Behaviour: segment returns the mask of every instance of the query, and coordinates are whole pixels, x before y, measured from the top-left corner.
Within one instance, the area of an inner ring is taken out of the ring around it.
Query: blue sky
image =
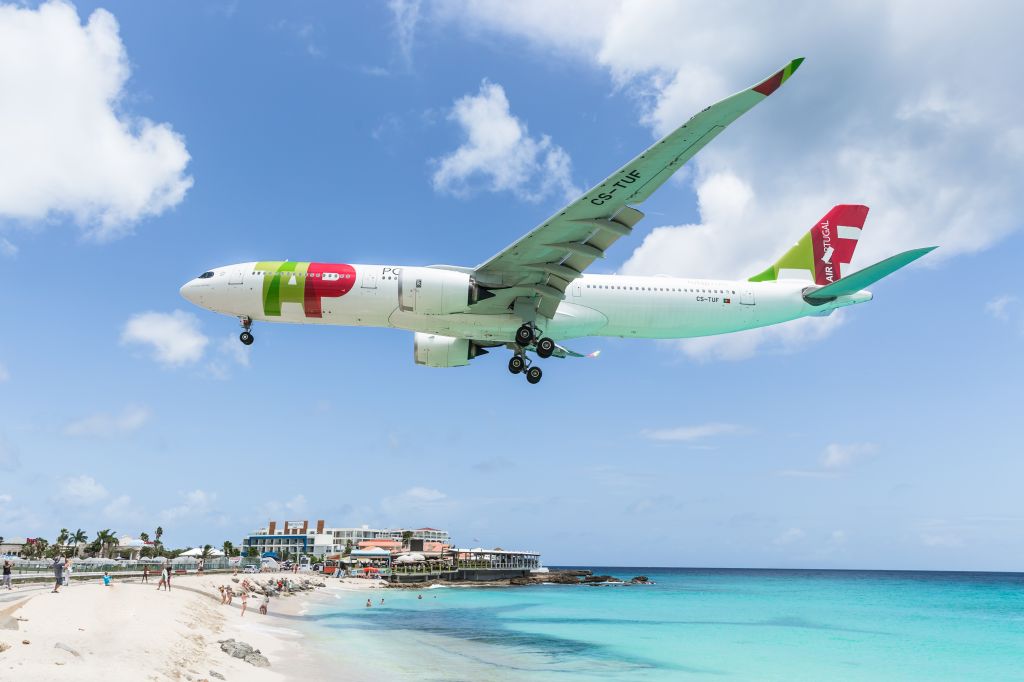
[[[196,3],[178,7],[109,2],[0,8],[0,83],[18,95],[0,104],[6,139],[0,148],[0,258],[8,291],[0,348],[0,535],[54,535],[62,527],[139,532],[163,525],[170,546],[233,540],[271,518],[324,518],[332,525],[425,525],[448,528],[459,542],[538,549],[549,563],[1017,570],[1024,556],[1019,416],[1024,308],[1019,282],[1019,203],[1024,132],[1005,112],[1019,110],[1020,96],[1007,87],[1019,48],[1004,25],[957,9],[914,22],[915,4],[809,7],[797,18],[661,5],[594,3],[585,17],[566,7],[525,3],[514,21],[498,4]],[[260,259],[476,265],[561,207],[570,188],[593,184],[697,109],[762,78],[796,55],[808,60],[780,92],[715,141],[687,171],[642,206],[647,216],[598,270],[743,277],[772,261],[835,202],[865,202],[872,207],[856,266],[911,246],[941,245],[932,258],[875,286],[875,301],[829,318],[729,339],[683,343],[584,338],[573,348],[604,351],[598,361],[555,362],[538,388],[509,377],[500,352],[453,371],[414,366],[411,334],[395,330],[258,326],[252,349],[239,346],[236,321],[193,308],[177,294],[180,284],[211,266]],[[505,133],[508,144],[473,145]]]

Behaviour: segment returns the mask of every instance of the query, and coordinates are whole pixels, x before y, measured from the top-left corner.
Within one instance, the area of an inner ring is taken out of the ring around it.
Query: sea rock
[[[270,664],[268,659],[257,649],[255,649],[249,644],[231,639],[217,641],[221,646],[221,650],[233,657],[241,659],[257,667],[268,667]]]
[[[591,575],[583,578],[583,582],[588,584],[593,583],[616,582],[623,582],[622,580],[616,577],[608,575],[603,575],[595,576]]]
[[[11,648],[11,645],[8,644],[4,642],[0,642],[0,653],[1,653]]]
[[[635,584],[654,584],[647,576],[634,576],[630,581],[630,583]]]
[[[54,644],[54,648],[62,649],[70,653],[76,657],[81,657],[81,655],[78,651],[66,644],[62,642],[57,642]]]
[[[257,650],[254,651],[254,652],[244,657],[245,661],[257,667],[269,667],[270,663],[268,659]]]

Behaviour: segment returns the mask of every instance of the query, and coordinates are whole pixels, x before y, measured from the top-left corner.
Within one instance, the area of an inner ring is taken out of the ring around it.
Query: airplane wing
[[[474,279],[492,294],[471,307],[472,313],[504,313],[518,297],[528,299],[536,308],[538,315],[550,319],[564,297],[567,286],[620,238],[629,235],[643,214],[628,204],[643,202],[676,171],[731,123],[771,94],[795,72],[804,59],[798,58],[756,85],[704,109],[604,180],[520,239],[475,269]]]

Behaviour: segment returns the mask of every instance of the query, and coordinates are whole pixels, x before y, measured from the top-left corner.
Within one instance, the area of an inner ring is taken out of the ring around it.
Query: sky
[[[438,527],[449,530],[458,544],[541,550],[547,564],[1017,570],[1024,564],[1024,511],[1020,505],[1024,296],[1017,271],[1024,243],[1019,190],[1024,184],[1021,6],[910,2],[732,3],[607,2],[577,3],[423,2],[0,3],[0,259],[6,290],[0,337],[0,536],[55,536],[62,527],[136,534],[162,526],[169,547],[238,540],[270,519],[325,519],[329,525]],[[855,268],[912,247],[939,245],[934,254],[874,286],[875,301],[833,315],[730,336],[684,341],[582,339],[566,344],[599,360],[549,361],[539,387],[510,377],[500,351],[453,370],[415,366],[411,332],[256,324],[254,346],[241,347],[236,320],[193,307],[177,293],[182,283],[213,266],[258,260],[474,265],[493,255],[701,108],[759,81],[796,56],[807,60],[779,92],[726,131],[641,207],[647,217],[593,271],[742,278],[763,270],[836,202],[871,205]]]

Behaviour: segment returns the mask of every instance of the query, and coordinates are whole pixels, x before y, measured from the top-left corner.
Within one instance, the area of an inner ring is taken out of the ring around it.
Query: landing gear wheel
[[[517,329],[515,336],[515,342],[522,347],[526,347],[532,344],[534,339],[534,334],[532,326],[525,324]]]
[[[509,361],[508,366],[509,372],[513,374],[518,374],[524,371],[525,365],[525,359],[520,355],[514,355]]]
[[[547,337],[543,337],[536,343],[536,351],[538,356],[545,359],[551,357],[556,347],[554,341]]]
[[[527,381],[531,384],[535,384],[539,383],[542,377],[542,372],[539,367],[533,366],[528,369],[526,373]]]
[[[254,341],[254,337],[251,333],[247,331],[243,331],[239,336],[240,340],[243,344],[247,346],[251,345]]]

